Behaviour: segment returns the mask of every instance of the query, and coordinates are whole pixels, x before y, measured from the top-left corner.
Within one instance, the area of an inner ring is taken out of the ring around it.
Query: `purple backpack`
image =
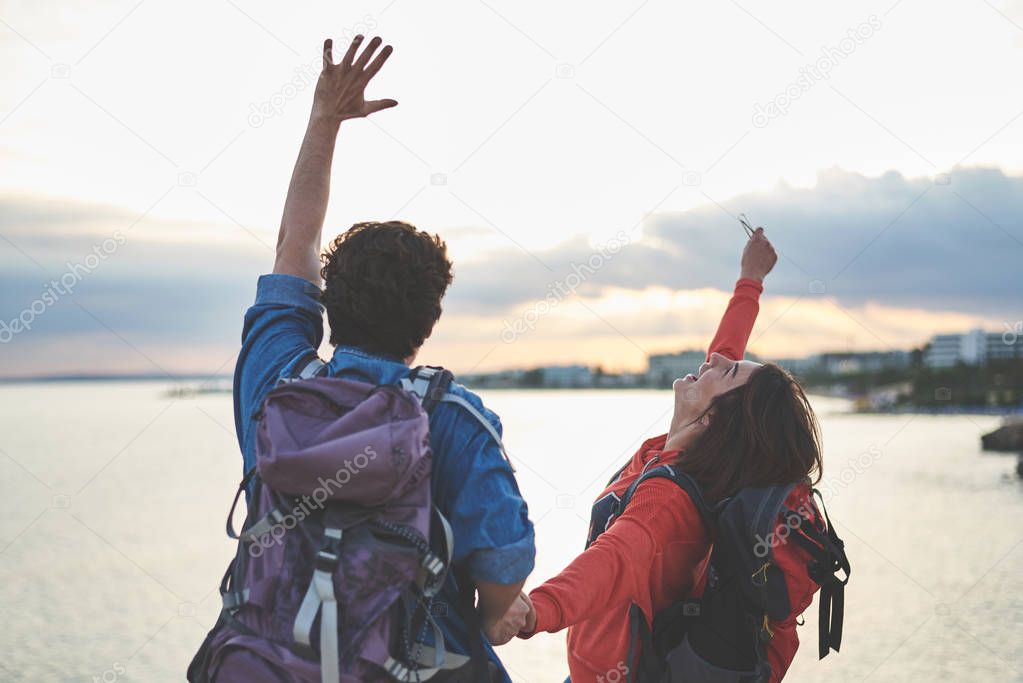
[[[260,411],[256,445],[257,463],[242,480],[228,516],[227,535],[238,540],[237,551],[220,585],[224,608],[189,667],[187,677],[193,683],[251,683],[257,681],[317,683],[352,683],[376,681],[488,680],[473,587],[465,574],[456,573],[462,598],[459,610],[469,630],[471,657],[446,652],[432,602],[452,569],[453,540],[450,526],[431,501],[431,460],[429,413],[441,401],[462,405],[501,443],[495,428],[469,403],[448,391],[452,373],[440,368],[420,367],[397,386],[327,377],[324,362],[317,358],[296,364],[301,370],[269,392]],[[241,533],[235,534],[231,514],[247,487],[250,492],[247,515]]]

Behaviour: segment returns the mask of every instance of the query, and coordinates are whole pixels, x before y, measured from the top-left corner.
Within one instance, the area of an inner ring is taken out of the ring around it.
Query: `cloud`
[[[3,356],[0,375],[13,375],[121,368],[137,372],[180,372],[199,355],[195,349],[208,349],[217,359],[191,366],[197,370],[214,369],[239,345],[242,312],[251,302],[255,288],[254,276],[272,265],[272,250],[242,231],[216,225],[174,223],[108,206],[11,196],[0,199],[0,325]],[[17,318],[24,326],[9,338],[6,332]]]
[[[1019,266],[1023,252],[1023,177],[1009,176],[995,168],[956,168],[945,178],[906,178],[893,171],[876,178],[836,169],[820,172],[814,187],[798,188],[781,185],[770,192],[743,195],[683,212],[656,214],[645,223],[643,239],[633,241],[590,275],[575,291],[597,297],[612,287],[637,290],[658,286],[681,290],[706,287],[728,288],[736,275],[744,237],[734,215],[743,212],[766,229],[782,257],[768,281],[768,293],[798,297],[826,294],[849,306],[874,301],[885,305],[999,315],[1020,299]],[[545,297],[550,287],[587,261],[596,250],[580,237],[549,250],[527,253],[511,248],[459,267],[450,300],[461,309],[476,312],[512,307]]]
[[[578,235],[551,249],[529,250],[515,246],[456,259],[456,281],[445,302],[445,316],[430,347],[439,356],[464,361],[467,345],[477,344],[481,360],[500,340],[505,323],[549,308],[537,328],[512,347],[504,345],[481,365],[574,357],[613,366],[641,366],[643,350],[658,350],[704,338],[712,331],[721,301],[707,291],[728,292],[738,272],[745,236],[731,215],[742,211],[767,228],[782,257],[768,280],[762,325],[771,311],[795,306],[761,343],[770,352],[800,354],[833,338],[840,347],[855,337],[856,347],[916,344],[946,326],[1019,319],[1023,314],[1019,270],[1023,248],[1023,178],[986,168],[956,168],[946,184],[890,172],[875,178],[836,169],[821,172],[813,188],[786,187],[708,203],[685,212],[654,214],[638,231],[629,226],[602,244]],[[138,367],[213,370],[238,347],[242,313],[252,300],[256,275],[269,269],[273,252],[268,242],[233,225],[172,222],[108,206],[9,196],[0,198],[0,320],[9,321],[36,305],[32,328],[4,344],[0,375],[35,373],[51,368]],[[91,261],[71,293],[39,306],[53,283]],[[460,245],[479,236],[469,225],[445,237]],[[842,340],[829,333],[842,322]]]

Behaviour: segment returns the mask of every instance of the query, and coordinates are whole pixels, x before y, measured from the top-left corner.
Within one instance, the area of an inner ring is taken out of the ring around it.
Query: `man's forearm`
[[[512,604],[519,597],[524,581],[513,584],[502,584],[480,581],[476,584],[479,595],[479,608],[483,622],[485,626],[502,618]]]
[[[301,277],[315,284],[320,285],[320,252],[322,229],[328,204],[331,168],[339,123],[313,113],[310,119],[291,179],[283,214],[277,245],[273,273],[283,273]]]

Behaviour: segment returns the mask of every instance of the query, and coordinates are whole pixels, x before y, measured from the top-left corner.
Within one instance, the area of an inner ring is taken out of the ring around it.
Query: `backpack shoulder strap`
[[[280,378],[278,384],[318,377],[328,377],[329,368],[328,364],[319,358],[315,352],[307,351],[302,354],[295,362],[289,375]],[[331,377],[340,378],[350,376],[359,381],[375,386],[379,383],[368,373],[355,367],[344,367],[336,371]]]
[[[626,662],[628,668],[625,679],[629,683],[659,680],[664,671],[664,662],[654,643],[653,626],[649,624],[642,610],[636,603],[631,603],[629,613],[630,632],[628,653]],[[628,504],[641,484],[647,480],[659,478],[667,479],[684,491],[692,501],[705,524],[712,530],[716,527],[716,512],[706,502],[699,486],[692,478],[671,464],[664,464],[653,467],[648,467],[626,490],[615,510],[615,517],[622,515]]]
[[[441,367],[421,366],[412,370],[409,375],[400,381],[401,388],[415,395],[419,398],[424,410],[431,416],[436,406],[442,401],[454,379],[451,372]]]
[[[287,372],[282,371],[271,390],[289,383],[327,375],[328,367],[318,356],[314,350],[305,350],[284,368],[290,368]],[[262,419],[266,396],[251,414],[251,419],[258,421]]]
[[[465,399],[449,390],[454,378],[451,372],[441,367],[429,366],[421,366],[414,369],[409,375],[400,381],[401,388],[417,396],[422,403],[425,411],[431,415],[436,405],[442,402],[459,405],[473,417],[489,434],[495,441],[507,461],[511,462],[500,435],[487,418],[475,407]]]
[[[321,377],[325,375],[327,371],[327,365],[318,356],[315,351],[304,351],[293,363],[291,372],[286,376],[282,376],[278,383],[281,384],[294,381],[308,379],[314,377]]]
[[[412,370],[399,384],[402,389],[415,395],[421,402],[424,409],[431,418],[435,409],[442,402],[456,403],[469,412],[490,434],[496,441],[507,459],[500,437],[487,419],[467,401],[449,391],[454,378],[451,372],[441,367],[421,366]],[[476,589],[466,567],[452,567],[458,589],[457,609],[467,627],[470,669],[473,680],[487,680],[488,659],[482,639],[482,624],[474,603]],[[454,548],[450,529],[445,520],[444,525],[449,548]]]
[[[717,513],[705,500],[698,484],[689,476],[671,464],[665,464],[650,469],[645,472],[632,483],[624,494],[618,508],[617,516],[623,513],[638,487],[644,482],[650,479],[659,478],[667,479],[684,491],[692,501],[704,522],[713,529],[716,523]]]

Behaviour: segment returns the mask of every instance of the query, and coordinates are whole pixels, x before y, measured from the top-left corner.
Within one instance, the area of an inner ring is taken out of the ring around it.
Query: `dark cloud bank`
[[[889,305],[1012,317],[1023,304],[1023,177],[1009,176],[997,169],[961,168],[945,179],[908,179],[893,171],[875,179],[839,170],[823,171],[813,188],[778,187],[769,192],[744,195],[683,212],[657,214],[646,220],[642,242],[634,232],[625,246],[594,259],[595,250],[580,236],[549,250],[527,253],[514,246],[456,265],[456,280],[445,306],[447,312],[502,315],[545,296],[552,286],[573,286],[582,295],[594,296],[611,287],[729,288],[738,271],[738,256],[745,236],[731,214],[744,213],[765,226],[783,256],[768,284],[770,294],[815,296],[822,290],[850,306],[873,300]],[[236,242],[200,245],[147,239],[155,232],[128,231],[125,243],[75,286],[73,296],[59,300],[38,317],[32,334],[18,336],[9,347],[36,343],[42,335],[62,335],[100,330],[97,318],[136,344],[237,343],[241,313],[251,300],[256,274],[269,269],[273,256],[266,244],[241,234]],[[41,295],[47,284],[116,230],[124,231],[138,216],[111,208],[9,198],[0,203],[0,318],[10,321]],[[0,375],[13,373],[12,367],[0,367]],[[593,273],[583,266],[599,264]]]
[[[679,289],[706,287],[728,288],[738,269],[738,255],[745,237],[733,215],[743,212],[765,227],[782,256],[769,282],[769,293],[798,296],[825,293],[853,306],[871,300],[890,305],[997,315],[1023,302],[1023,177],[1006,176],[999,169],[956,169],[946,178],[908,179],[893,171],[875,179],[835,169],[821,172],[814,188],[778,187],[770,192],[739,196],[682,213],[657,214],[646,220],[644,240],[631,243],[606,262],[577,289],[582,294],[596,294],[608,286],[638,289],[656,285]],[[575,265],[587,263],[594,250],[580,238],[551,250],[530,255],[513,248],[484,262],[461,266],[450,304],[480,312],[525,303],[545,294],[549,283],[562,282]]]

